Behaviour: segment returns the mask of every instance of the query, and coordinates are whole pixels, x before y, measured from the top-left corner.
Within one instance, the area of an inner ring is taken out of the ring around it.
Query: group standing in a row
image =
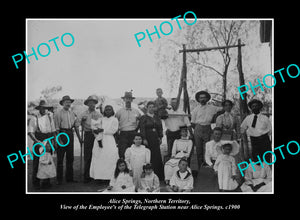
[[[66,95],[58,102],[64,107],[54,114],[45,110],[53,108],[42,100],[36,108],[40,112],[30,121],[28,132],[35,144],[61,132],[67,133],[69,137],[69,144],[65,147],[57,147],[57,183],[62,185],[63,173],[63,160],[66,153],[66,182],[73,182],[74,139],[73,129],[77,135],[79,142],[83,144],[84,154],[84,182],[86,183],[94,179],[111,180],[109,190],[116,189],[113,185],[120,186],[120,190],[125,191],[131,190],[133,185],[135,191],[159,191],[159,180],[166,180],[168,191],[191,191],[193,187],[193,176],[189,166],[194,144],[196,148],[198,170],[203,166],[210,166],[218,172],[218,185],[220,190],[231,190],[239,185],[236,180],[236,159],[232,156],[238,157],[239,147],[237,141],[241,132],[248,130],[251,142],[253,159],[257,155],[261,156],[267,150],[271,149],[271,143],[268,135],[271,130],[271,124],[268,118],[259,113],[263,106],[261,102],[255,99],[248,103],[253,114],[247,116],[240,127],[237,117],[230,112],[234,104],[229,100],[222,102],[224,113],[213,119],[222,108],[207,104],[210,99],[210,94],[205,91],[198,92],[195,97],[199,105],[191,112],[191,122],[186,114],[177,108],[177,98],[171,99],[169,110],[167,100],[162,97],[162,90],[157,88],[158,99],[147,103],[146,114],[142,115],[137,109],[132,108],[131,104],[134,98],[131,92],[126,92],[122,98],[126,105],[115,113],[111,105],[104,106],[103,115],[95,109],[98,102],[97,96],[91,96],[83,102],[89,108],[78,116],[70,109],[73,99]],[[48,177],[39,178],[41,158],[35,156],[33,163],[33,186],[40,187],[39,179],[43,179],[46,186],[50,183]],[[166,163],[163,162],[160,149],[163,135],[162,119],[165,123],[168,151]],[[214,119],[217,127],[212,131],[211,125]],[[67,139],[60,136],[62,143],[67,143]],[[83,129],[84,135],[80,135],[79,126]],[[149,187],[146,187],[147,183],[151,183]]]

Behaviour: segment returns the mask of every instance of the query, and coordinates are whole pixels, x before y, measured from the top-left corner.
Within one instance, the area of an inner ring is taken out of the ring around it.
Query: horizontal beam
[[[236,47],[241,46],[245,46],[245,44],[241,44],[239,45],[233,45],[225,46],[215,47],[211,47],[196,49],[191,49],[179,50],[179,53],[186,52],[200,52],[214,50],[223,49]]]

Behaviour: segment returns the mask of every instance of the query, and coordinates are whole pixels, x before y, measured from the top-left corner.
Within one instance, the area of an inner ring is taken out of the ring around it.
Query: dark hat
[[[204,91],[200,91],[196,93],[195,96],[196,101],[199,102],[198,100],[200,95],[203,94],[205,94],[208,99],[208,102],[211,98],[211,96],[208,92]]]
[[[132,96],[132,92],[125,92],[124,96],[120,98],[122,98],[122,99],[126,98],[130,98],[134,99],[136,98]]]
[[[92,95],[88,97],[84,102],[85,105],[87,105],[88,101],[92,100],[96,102],[94,103],[97,104],[98,103],[98,99],[96,95]]]
[[[252,99],[248,104],[249,108],[251,109],[252,104],[256,103],[259,104],[260,108],[263,108],[263,104],[260,100],[254,99]]]
[[[74,101],[74,99],[71,99],[70,96],[66,95],[67,96],[63,96],[62,98],[63,99],[59,101],[60,105],[63,105],[63,102],[67,100],[70,100],[72,104]]]
[[[40,100],[39,105],[34,108],[38,110],[42,107],[48,109],[54,108],[53,107],[49,105],[46,101],[47,100]]]
[[[184,126],[180,126],[179,129],[182,130],[187,130],[188,128],[185,124]]]

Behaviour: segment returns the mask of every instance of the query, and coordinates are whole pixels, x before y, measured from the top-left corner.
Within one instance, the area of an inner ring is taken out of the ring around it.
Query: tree
[[[248,51],[244,57],[245,48],[243,51],[243,59],[249,59],[255,51],[253,47],[254,38],[258,31],[259,21],[231,20],[223,20],[217,21],[213,21],[199,21],[194,25],[182,30],[178,30],[168,38],[162,38],[158,43],[155,52],[158,68],[164,72],[165,78],[169,85],[171,91],[176,90],[179,84],[180,72],[182,64],[181,55],[177,52],[182,48],[182,44],[186,44],[187,49],[195,49],[209,47],[236,45],[239,38],[253,51]],[[194,93],[200,89],[205,89],[217,95],[221,95],[222,99],[226,99],[228,94],[236,94],[236,89],[238,80],[238,72],[236,67],[237,57],[237,48],[228,48],[220,50],[195,53],[188,53],[187,58],[187,66],[188,88],[189,92]],[[244,67],[244,72],[248,74],[254,70],[253,66],[246,66],[246,70]],[[230,81],[228,81],[228,73],[230,73]],[[250,48],[247,44],[251,44]]]
[[[41,91],[41,93],[44,99],[48,100],[49,99],[57,93],[62,90],[62,86],[59,85],[59,86],[48,87]]]

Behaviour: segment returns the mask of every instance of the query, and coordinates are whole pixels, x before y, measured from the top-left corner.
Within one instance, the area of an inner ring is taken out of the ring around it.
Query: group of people
[[[144,115],[130,105],[134,99],[132,92],[126,92],[122,99],[126,105],[115,113],[112,105],[106,105],[101,112],[97,111],[98,98],[93,95],[88,97],[83,103],[89,108],[78,116],[69,108],[75,100],[65,95],[59,102],[62,108],[53,114],[51,111],[53,107],[48,105],[43,99],[36,108],[40,112],[29,121],[28,133],[34,143],[40,142],[61,132],[67,133],[70,141],[66,147],[56,147],[57,157],[57,167],[55,172],[50,146],[47,151],[49,158],[46,163],[43,157],[34,157],[33,164],[32,181],[35,188],[46,188],[50,186],[50,179],[56,175],[57,184],[63,184],[63,160],[66,153],[66,173],[65,178],[67,182],[76,182],[73,177],[74,143],[74,130],[79,141],[83,145],[84,163],[84,184],[94,180],[102,180],[109,181],[109,185],[104,191],[133,192],[160,192],[160,182],[165,180],[167,192],[189,192],[193,190],[194,179],[190,166],[191,155],[195,146],[198,165],[198,170],[202,167],[212,168],[220,191],[232,191],[238,188],[247,191],[257,191],[269,187],[271,175],[269,166],[267,165],[255,172],[246,170],[245,178],[242,182],[235,167],[239,157],[240,148],[238,142],[241,134],[247,131],[250,136],[253,160],[258,154],[261,158],[264,152],[271,149],[271,144],[269,136],[271,129],[270,119],[259,113],[263,106],[261,101],[254,99],[248,103],[253,113],[247,116],[239,127],[238,118],[231,113],[233,102],[225,100],[221,108],[207,103],[211,97],[207,91],[200,91],[196,93],[195,98],[199,105],[191,112],[191,121],[188,115],[178,108],[177,98],[172,98],[169,106],[163,95],[162,89],[156,89],[157,99],[146,104],[146,111]],[[162,158],[160,147],[163,136],[162,120],[165,124],[168,149],[166,159]],[[66,144],[68,140],[60,136],[60,143]],[[212,130],[211,125],[214,119],[217,126]],[[80,125],[83,131],[81,135],[79,129]],[[256,172],[260,170],[261,176]]]

